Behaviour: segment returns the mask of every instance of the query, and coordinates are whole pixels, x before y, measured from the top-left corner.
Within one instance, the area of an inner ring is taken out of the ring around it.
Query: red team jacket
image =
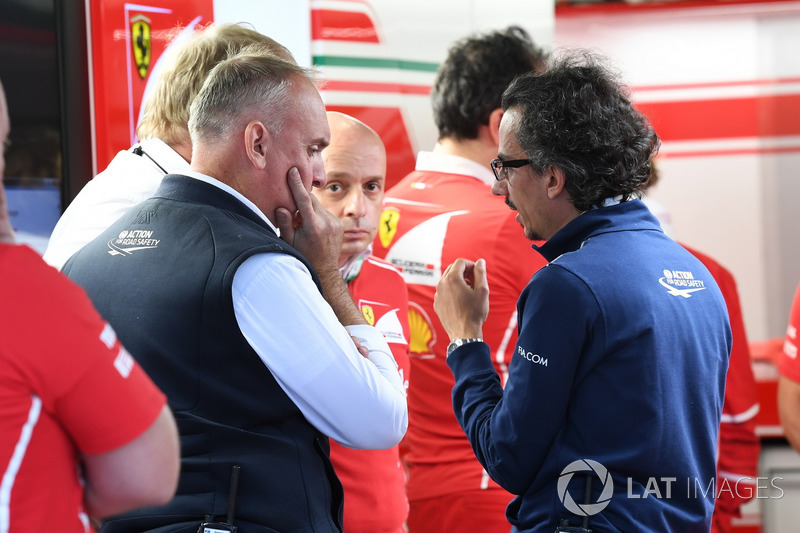
[[[449,340],[433,309],[435,287],[444,269],[460,256],[473,260],[485,257],[490,291],[490,313],[483,329],[485,341],[489,344],[498,374],[505,377],[516,343],[516,300],[534,272],[546,263],[544,259],[532,249],[512,211],[506,206],[503,198],[491,195],[489,184],[475,177],[438,172],[414,171],[392,188],[386,195],[379,233],[372,252],[400,269],[408,285],[411,335],[411,366],[413,377],[409,389],[409,425],[405,440],[409,450],[405,458],[409,469],[408,500],[424,499],[465,490],[488,488],[503,490],[490,480],[477,460],[454,414],[451,399],[454,378],[445,361]]]
[[[52,531],[75,533],[92,531],[88,516],[83,508],[84,486],[80,466],[80,455],[105,453],[131,442],[153,424],[166,403],[166,398],[119,342],[113,330],[96,311],[83,290],[43,262],[40,256],[27,246],[0,244],[0,361],[0,475],[3,481],[0,491],[0,530],[21,533]]]
[[[800,330],[800,285],[798,285],[792,304],[783,350],[780,363],[780,373],[784,376],[796,382],[800,383],[800,359],[798,359],[798,348],[800,348],[800,338],[797,331]]]
[[[740,515],[739,507],[755,496],[758,459],[760,451],[760,442],[755,432],[756,418],[759,408],[756,384],[751,365],[751,358],[736,283],[731,273],[710,257],[683,245],[707,267],[719,286],[727,305],[732,332],[733,343],[728,370],[720,430],[717,470],[716,502],[711,533],[723,533],[730,530],[732,518]]]

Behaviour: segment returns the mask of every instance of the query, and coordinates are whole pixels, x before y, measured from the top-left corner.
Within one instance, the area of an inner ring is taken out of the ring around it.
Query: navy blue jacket
[[[665,235],[643,203],[637,200],[589,211],[577,217],[537,249],[550,263],[535,274],[517,302],[519,336],[504,392],[493,369],[486,344],[473,342],[455,350],[447,360],[456,378],[453,399],[455,412],[479,459],[493,479],[518,497],[510,504],[506,515],[517,531],[551,533],[563,518],[579,526],[578,514],[589,514],[592,531],[653,531],[708,532],[714,504],[715,452],[732,337],[724,300],[710,273],[695,257]],[[584,479],[593,478],[592,494],[585,500]]]

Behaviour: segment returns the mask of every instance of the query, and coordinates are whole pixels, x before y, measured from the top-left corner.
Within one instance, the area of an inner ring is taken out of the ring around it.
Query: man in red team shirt
[[[4,91],[0,83],[0,296],[0,479],[0,531],[20,533],[47,531],[74,533],[92,531],[90,518],[101,518],[142,506],[162,504],[171,499],[177,486],[179,459],[177,429],[166,399],[118,341],[113,330],[98,314],[83,291],[49,266],[30,247],[14,244],[14,235],[9,219],[2,181],[4,166],[4,149],[10,126]]]
[[[405,458],[408,467],[409,533],[480,531],[484,533],[509,533],[505,509],[513,496],[493,482],[475,457],[467,438],[454,415],[451,399],[454,378],[445,361],[449,340],[433,309],[433,296],[443,270],[458,257],[486,258],[491,295],[489,317],[484,327],[485,341],[489,344],[497,373],[505,380],[516,341],[516,300],[534,272],[546,263],[542,257],[533,251],[503,198],[490,194],[495,178],[488,164],[498,153],[502,93],[515,76],[543,67],[545,55],[519,26],[469,37],[454,44],[438,71],[432,93],[434,116],[440,137],[432,152],[420,152],[416,164],[417,169],[388,191],[374,252],[399,268],[408,284],[411,332],[411,365],[414,378],[409,388],[409,426],[406,438],[408,453]]]
[[[716,281],[723,295],[729,314],[733,342],[729,363],[720,428],[717,465],[716,500],[712,523],[711,533],[725,533],[731,531],[733,518],[741,515],[740,507],[755,496],[757,490],[758,462],[761,445],[756,433],[756,416],[759,409],[757,388],[751,365],[751,359],[736,282],[731,272],[711,257],[687,246],[682,245],[704,264]]]
[[[717,466],[717,478],[715,482],[716,501],[712,521],[711,533],[726,533],[731,531],[733,518],[741,515],[741,507],[755,496],[757,488],[758,463],[761,446],[756,431],[756,416],[759,410],[757,387],[751,364],[751,356],[736,282],[732,273],[713,258],[686,245],[681,244],[703,263],[715,279],[725,299],[729,317],[733,341],[726,381],[723,408],[720,427]],[[658,201],[646,196],[642,199],[660,223],[666,235],[677,240],[669,211]],[[648,189],[655,187],[661,178],[657,165],[653,163]]]
[[[344,235],[339,265],[353,299],[369,323],[380,330],[390,347],[406,386],[408,388],[409,356],[408,294],[405,283],[395,267],[370,255],[373,241],[377,232],[383,200],[386,169],[385,149],[378,134],[355,118],[336,112],[327,112],[332,141],[322,154],[327,176],[325,188],[312,190],[323,206],[344,223]],[[386,450],[352,450],[331,440],[331,460],[344,488],[344,530],[350,533],[402,533],[409,506],[405,494],[405,476],[397,446]]]
[[[798,285],[792,304],[780,367],[780,376],[778,390],[778,404],[781,423],[788,442],[800,453],[800,360],[798,353],[800,346],[800,337],[798,331],[800,331],[800,285]]]

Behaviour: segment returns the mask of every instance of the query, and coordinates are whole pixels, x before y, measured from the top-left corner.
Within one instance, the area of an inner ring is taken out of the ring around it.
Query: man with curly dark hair
[[[498,159],[491,162],[497,179],[492,192],[505,198],[528,237],[547,241],[535,249],[550,263],[535,274],[517,301],[519,334],[505,389],[491,366],[489,348],[481,340],[488,308],[487,260],[457,260],[445,271],[438,285],[434,307],[452,342],[447,361],[456,379],[453,396],[454,410],[478,458],[495,481],[517,496],[506,512],[515,532],[592,531],[709,531],[714,504],[715,452],[732,336],[724,301],[715,281],[703,264],[665,234],[638,196],[649,178],[651,161],[660,141],[644,116],[636,110],[614,74],[599,59],[585,52],[570,52],[551,62],[545,71],[518,77],[504,94]]]

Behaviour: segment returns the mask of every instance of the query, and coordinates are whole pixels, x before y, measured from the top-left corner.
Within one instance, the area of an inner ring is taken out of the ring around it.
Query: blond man
[[[180,45],[169,58],[171,62],[159,76],[152,94],[146,101],[142,118],[137,130],[140,142],[116,155],[107,168],[88,183],[71,203],[54,228],[44,255],[45,261],[60,270],[68,258],[136,204],[150,197],[157,189],[166,174],[185,172],[189,167],[192,145],[188,128],[189,108],[211,69],[230,54],[251,46],[259,46],[285,60],[295,62],[287,49],[272,39],[244,26],[235,24],[212,25],[198,31],[187,42]]]

